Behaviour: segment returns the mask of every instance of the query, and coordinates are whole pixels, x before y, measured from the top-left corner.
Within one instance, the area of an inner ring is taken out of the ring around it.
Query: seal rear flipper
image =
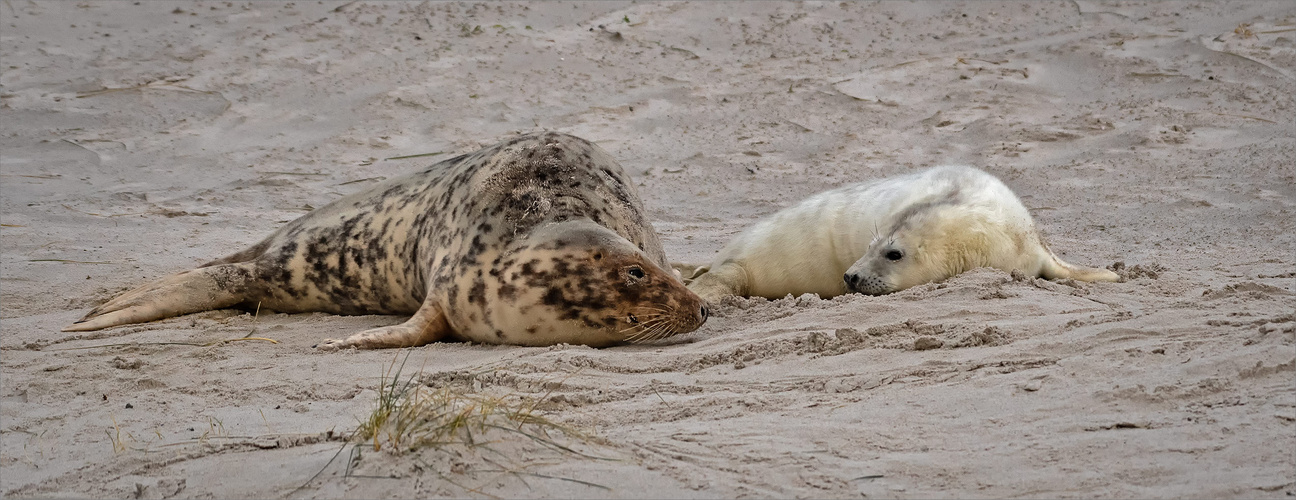
[[[692,280],[687,287],[709,304],[717,304],[721,298],[732,295],[747,296],[750,289],[750,279],[745,269],[739,264],[735,262],[726,262],[720,266],[705,272]]]
[[[1076,266],[1065,262],[1050,252],[1049,257],[1045,262],[1040,271],[1040,276],[1049,279],[1069,278],[1080,281],[1091,282],[1115,282],[1119,280],[1119,275],[1109,270],[1105,269]]]
[[[332,350],[351,347],[365,349],[411,347],[424,345],[449,337],[451,333],[451,329],[440,306],[435,304],[432,297],[428,297],[418,311],[408,320],[401,324],[370,329],[350,336],[344,340],[327,339],[314,347],[326,350]]]
[[[671,262],[670,264],[677,278],[687,285],[695,279],[709,271],[709,265],[700,265],[677,262]]]
[[[245,292],[252,273],[251,264],[223,264],[173,274],[121,294],[92,310],[80,320],[62,329],[62,331],[89,331],[127,324],[147,322],[197,312],[231,307],[245,301]]]

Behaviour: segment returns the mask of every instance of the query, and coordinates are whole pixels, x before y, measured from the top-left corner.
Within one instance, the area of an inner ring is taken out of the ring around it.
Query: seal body
[[[780,298],[789,294],[815,293],[825,298],[852,292],[880,295],[947,278],[978,267],[990,267],[1053,279],[1066,277],[1084,281],[1116,281],[1119,277],[1109,270],[1071,266],[1052,253],[1038,232],[1028,211],[1007,186],[991,175],[969,166],[942,166],[906,175],[846,186],[817,194],[756,223],[724,247],[710,265],[700,268],[688,287],[710,302],[729,295]]]
[[[325,341],[323,347],[393,347],[419,345],[443,339],[522,345],[583,344],[595,346],[650,340],[692,331],[706,321],[703,303],[674,275],[628,175],[604,150],[582,139],[556,132],[523,136],[438,163],[410,175],[391,179],[333,202],[291,222],[252,247],[190,271],[175,274],[127,292],[98,307],[64,331],[90,330],[226,307],[258,307],[284,312],[318,311],[339,314],[414,314],[406,323],[361,332],[346,339]]]

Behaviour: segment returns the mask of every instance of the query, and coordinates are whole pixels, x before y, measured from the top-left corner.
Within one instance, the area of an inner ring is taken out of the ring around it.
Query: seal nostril
[[[858,276],[849,273],[843,274],[843,279],[848,285],[855,286],[858,280]]]
[[[703,319],[705,319],[709,317],[709,311],[707,307],[704,306],[700,308],[701,315]]]

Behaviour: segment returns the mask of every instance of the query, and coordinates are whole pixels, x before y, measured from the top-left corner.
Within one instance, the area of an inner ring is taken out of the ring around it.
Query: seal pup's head
[[[498,293],[501,299],[513,300],[511,304],[502,304],[492,312],[496,322],[505,321],[511,329],[497,324],[510,343],[525,345],[550,345],[563,342],[600,346],[626,342],[647,342],[693,331],[706,321],[708,313],[702,300],[685,286],[671,269],[663,269],[640,249],[620,235],[589,220],[580,219],[548,224],[536,229],[503,259],[506,265],[498,269]]]
[[[891,293],[926,283],[940,281],[978,267],[1027,268],[1017,261],[1036,258],[1032,255],[1022,255],[1022,235],[1031,230],[1028,221],[1026,227],[1014,227],[1013,221],[997,220],[1003,217],[980,207],[950,203],[918,204],[915,209],[902,211],[899,217],[890,224],[889,230],[876,235],[864,255],[848,268],[843,278],[847,291],[875,295]]]

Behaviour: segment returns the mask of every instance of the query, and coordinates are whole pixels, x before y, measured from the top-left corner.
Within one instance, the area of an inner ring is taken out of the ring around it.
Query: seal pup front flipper
[[[352,347],[364,349],[411,347],[420,346],[450,337],[452,331],[444,313],[433,297],[429,296],[420,308],[410,319],[401,324],[370,329],[350,336],[343,340],[328,339],[314,347],[324,350],[333,350]]]
[[[709,264],[703,265],[683,263],[681,262],[671,262],[670,265],[675,276],[681,280],[686,285],[690,283],[698,277],[708,272],[710,267]]]
[[[750,286],[750,276],[744,267],[738,262],[729,261],[715,268],[703,271],[700,275],[696,275],[686,287],[692,291],[709,304],[716,304],[724,297],[732,295],[745,296],[749,294]]]
[[[80,320],[62,329],[66,332],[77,331],[89,331],[127,324],[147,322],[192,313],[231,307],[246,301],[248,286],[254,275],[251,263],[236,263],[215,265],[172,274],[124,293],[93,309]]]

